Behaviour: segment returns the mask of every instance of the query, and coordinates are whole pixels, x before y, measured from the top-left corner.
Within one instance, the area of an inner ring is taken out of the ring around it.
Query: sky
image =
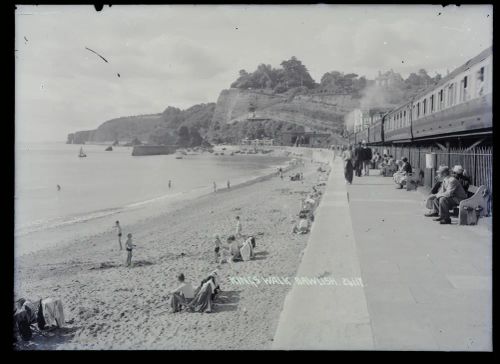
[[[404,77],[424,67],[432,77],[437,72],[444,75],[492,45],[492,5],[435,6],[429,5],[319,5],[202,5],[122,5],[106,6],[98,13],[92,5],[70,5],[18,6],[15,13],[15,106],[16,142],[65,141],[68,133],[96,128],[106,120],[123,116],[160,113],[169,105],[183,109],[199,103],[216,102],[221,90],[229,88],[241,69],[253,72],[261,62],[276,67],[284,60],[294,56],[304,63],[317,83],[324,73],[335,70],[347,73],[354,73],[372,79],[381,71],[392,69]],[[106,61],[85,48],[90,48],[104,57]]]

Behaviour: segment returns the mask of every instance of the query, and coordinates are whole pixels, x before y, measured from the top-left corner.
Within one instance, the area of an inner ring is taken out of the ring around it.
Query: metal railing
[[[451,168],[456,165],[460,165],[464,168],[465,172],[472,180],[472,184],[476,186],[485,185],[492,194],[493,189],[492,176],[493,162],[492,147],[479,147],[468,150],[464,148],[451,148],[446,151],[440,149],[429,147],[423,147],[407,146],[399,147],[393,146],[387,148],[396,160],[407,157],[412,167],[418,168],[424,172],[424,181],[425,185],[430,186],[433,184],[435,171],[431,171],[431,176],[425,176],[430,170],[426,169],[426,159],[425,155],[428,153],[436,153],[437,166],[445,165]]]

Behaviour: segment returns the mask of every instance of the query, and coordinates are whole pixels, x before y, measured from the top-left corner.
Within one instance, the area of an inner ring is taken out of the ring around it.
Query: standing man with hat
[[[367,176],[369,175],[369,171],[372,158],[372,152],[371,148],[367,147],[366,142],[364,139],[362,143],[363,149],[363,167],[364,175]]]
[[[467,195],[459,181],[454,177],[450,175],[449,167],[445,166],[440,166],[436,173],[442,178],[442,183],[438,193],[430,195],[428,200],[431,200],[433,204],[433,212],[424,215],[428,217],[438,217],[433,221],[438,221],[442,224],[451,224],[451,218],[450,220],[449,210],[458,205],[463,199],[467,198]]]
[[[362,147],[362,143],[358,141],[358,145],[354,150],[354,166],[355,174],[357,177],[361,177],[362,163],[363,165],[364,155],[364,150]]]

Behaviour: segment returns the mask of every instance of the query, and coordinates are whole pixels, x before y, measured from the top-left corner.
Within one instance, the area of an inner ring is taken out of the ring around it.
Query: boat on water
[[[83,148],[84,147],[81,147],[78,157],[86,157],[88,156],[84,153]]]

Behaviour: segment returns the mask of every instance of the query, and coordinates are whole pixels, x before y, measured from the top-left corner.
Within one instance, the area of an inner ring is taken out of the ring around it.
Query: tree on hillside
[[[196,128],[195,127],[191,127],[189,130],[190,139],[189,144],[190,147],[193,147],[201,145],[203,141],[203,139]]]
[[[254,72],[249,73],[244,70],[240,70],[238,79],[230,85],[234,88],[248,89],[252,88],[257,89],[271,89],[276,93],[282,93],[292,88],[302,86],[309,88],[315,87],[315,83],[305,66],[296,57],[292,57],[290,60],[286,60],[281,63],[282,68],[276,69],[270,65],[260,64]]]
[[[294,56],[292,56],[290,60],[286,60],[281,63],[281,65],[284,71],[283,77],[286,85],[290,88],[292,87],[303,86],[310,88],[314,87],[315,83],[308,71],[301,61]]]
[[[190,142],[190,135],[188,127],[185,126],[181,126],[178,131],[178,134],[177,145],[185,147],[185,146],[189,146]]]

